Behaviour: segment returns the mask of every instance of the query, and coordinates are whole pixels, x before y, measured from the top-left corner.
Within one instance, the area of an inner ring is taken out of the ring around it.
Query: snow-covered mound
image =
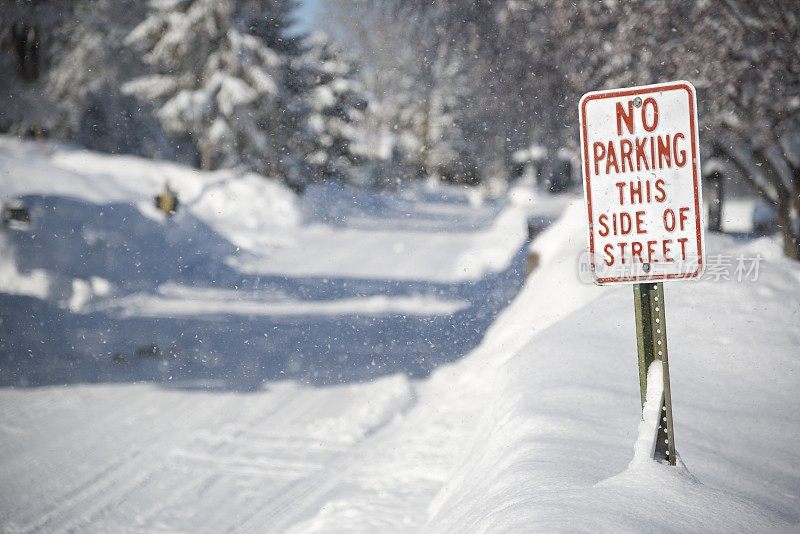
[[[149,160],[133,156],[107,155],[53,143],[22,142],[8,137],[0,137],[0,175],[2,179],[0,201],[21,197],[58,197],[98,205],[133,204],[137,217],[165,223],[153,206],[153,199],[167,184],[178,192],[181,206],[175,222],[195,225],[195,219],[243,247],[254,247],[258,241],[247,230],[264,235],[271,229],[278,230],[295,226],[301,221],[295,195],[278,181],[252,174],[241,174],[230,171],[201,172],[175,163]],[[119,225],[133,226],[137,220],[119,220]],[[104,213],[104,217],[112,217],[113,213]]]
[[[184,166],[134,157],[105,155],[58,144],[25,142],[0,136],[0,202],[21,199],[30,211],[32,221],[30,231],[0,231],[0,292],[32,296],[79,313],[93,298],[116,297],[135,291],[150,291],[167,282],[207,285],[232,285],[239,275],[227,265],[237,256],[249,253],[267,255],[285,239],[285,233],[300,224],[300,215],[295,195],[279,182],[252,174],[240,174],[231,171],[201,172]],[[180,205],[176,215],[168,218],[154,207],[154,198],[167,184],[178,193]]]
[[[800,521],[800,451],[796,446],[800,425],[800,265],[781,257],[778,244],[770,239],[744,243],[709,234],[709,271],[703,282],[666,284],[667,317],[677,449],[685,467],[674,468],[633,457],[640,417],[632,293],[630,286],[600,288],[578,282],[578,258],[585,245],[582,206],[576,205],[534,245],[542,257],[542,265],[513,304],[501,316],[474,355],[462,362],[463,379],[486,392],[474,404],[485,403],[456,467],[431,508],[430,529],[443,532],[572,531],[626,531],[734,532],[794,529]],[[747,267],[758,261],[758,273],[735,272],[741,257]],[[718,258],[729,268],[721,274]]]

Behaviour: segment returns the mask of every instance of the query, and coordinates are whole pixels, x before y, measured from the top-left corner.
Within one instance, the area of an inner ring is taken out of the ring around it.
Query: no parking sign
[[[668,83],[587,93],[580,101],[580,130],[586,207],[588,217],[590,261],[594,279],[597,284],[634,283],[697,278],[702,274],[704,249],[698,132],[695,89],[688,81]]]

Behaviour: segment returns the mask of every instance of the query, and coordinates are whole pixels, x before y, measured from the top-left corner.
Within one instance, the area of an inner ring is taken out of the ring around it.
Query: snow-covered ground
[[[520,187],[507,198],[492,202],[464,189],[421,186],[396,192],[368,193],[329,186],[311,188],[301,200],[273,180],[229,172],[201,173],[178,165],[90,153],[62,145],[26,143],[0,137],[1,200],[22,198],[34,219],[28,231],[5,229],[0,233],[0,369],[1,451],[8,453],[0,468],[8,489],[0,499],[0,522],[8,530],[204,529],[214,533],[225,526],[259,530],[289,518],[294,503],[265,505],[294,487],[315,487],[339,467],[352,462],[362,442],[414,405],[416,381],[441,364],[460,358],[477,344],[495,316],[519,289],[524,271],[526,220],[532,205],[529,191]],[[180,194],[181,208],[170,221],[153,209],[153,196],[167,183]],[[562,201],[545,200],[537,211],[553,217]],[[215,490],[227,495],[230,512],[213,505]],[[247,527],[247,515],[261,517]]]
[[[509,199],[481,201],[460,189],[420,187],[401,192],[372,194],[332,186],[312,188],[301,200],[279,184],[258,176],[228,172],[202,173],[170,163],[88,153],[58,145],[23,143],[0,139],[0,169],[2,198],[24,198],[35,221],[30,231],[0,233],[0,283],[3,319],[11,334],[0,344],[8,360],[0,371],[0,382],[11,385],[38,385],[89,382],[169,381],[174,384],[205,381],[236,390],[259,388],[266,379],[293,378],[318,384],[365,379],[396,372],[422,376],[441,363],[456,359],[476,345],[493,318],[520,287],[524,261],[525,221],[532,203],[522,190]],[[167,183],[180,194],[181,208],[173,220],[166,220],[153,208],[153,197]],[[167,353],[171,358],[141,358],[151,353]],[[559,206],[551,200],[544,206],[551,215]]]
[[[641,427],[631,288],[600,288],[579,282],[578,259],[585,246],[583,210],[575,200],[534,243],[540,265],[521,289],[526,218],[535,213],[547,219],[562,211],[565,199],[546,199],[518,187],[506,199],[479,202],[456,190],[425,188],[377,195],[317,187],[299,201],[272,181],[223,173],[202,174],[177,166],[1,139],[0,172],[3,198],[23,196],[32,208],[35,227],[28,232],[3,232],[0,247],[1,388],[0,393],[0,523],[6,531],[478,532],[629,531],[731,532],[799,530],[800,512],[800,266],[781,257],[776,240],[708,236],[708,252],[718,265],[704,282],[667,284],[666,293],[678,469],[647,460],[648,429]],[[151,207],[151,197],[168,178],[187,208],[166,222]],[[737,273],[737,265],[758,257],[758,273]]]

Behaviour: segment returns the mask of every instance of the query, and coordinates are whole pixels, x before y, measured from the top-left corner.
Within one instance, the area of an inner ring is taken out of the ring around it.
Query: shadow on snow
[[[436,367],[461,357],[478,344],[497,313],[512,299],[523,283],[525,247],[521,248],[506,271],[489,275],[476,282],[443,283],[357,279],[241,275],[220,260],[235,254],[237,248],[185,211],[168,224],[144,216],[131,204],[96,205],[58,197],[26,197],[36,225],[31,231],[6,234],[21,272],[42,268],[52,274],[56,265],[59,275],[52,281],[49,300],[0,293],[0,385],[22,387],[78,383],[115,383],[152,382],[175,388],[253,392],[273,380],[296,379],[316,386],[371,380],[387,374],[400,373],[423,378]],[[451,315],[432,316],[306,315],[282,316],[208,315],[173,318],[122,318],[104,313],[72,314],[66,307],[72,279],[99,275],[120,287],[117,296],[143,291],[152,292],[165,281],[225,289],[274,290],[298,300],[319,301],[351,297],[421,295],[468,301],[469,306]]]

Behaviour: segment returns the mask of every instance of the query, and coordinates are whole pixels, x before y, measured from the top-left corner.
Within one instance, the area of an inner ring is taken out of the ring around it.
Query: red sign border
[[[695,92],[694,87],[688,82],[682,81],[668,83],[586,93],[580,100],[581,139],[584,167],[585,198],[588,212],[589,232],[589,246],[591,270],[597,284],[657,282],[665,280],[696,279],[701,275],[704,265],[700,198],[701,192],[699,178],[699,155],[696,119]],[[698,264],[697,268],[694,272],[654,275],[596,278],[594,254],[593,218],[590,179],[590,169],[588,153],[586,114],[586,107],[589,101],[603,99],[662,92],[670,90],[686,90],[688,98],[690,120],[694,198],[696,218],[696,229]]]

